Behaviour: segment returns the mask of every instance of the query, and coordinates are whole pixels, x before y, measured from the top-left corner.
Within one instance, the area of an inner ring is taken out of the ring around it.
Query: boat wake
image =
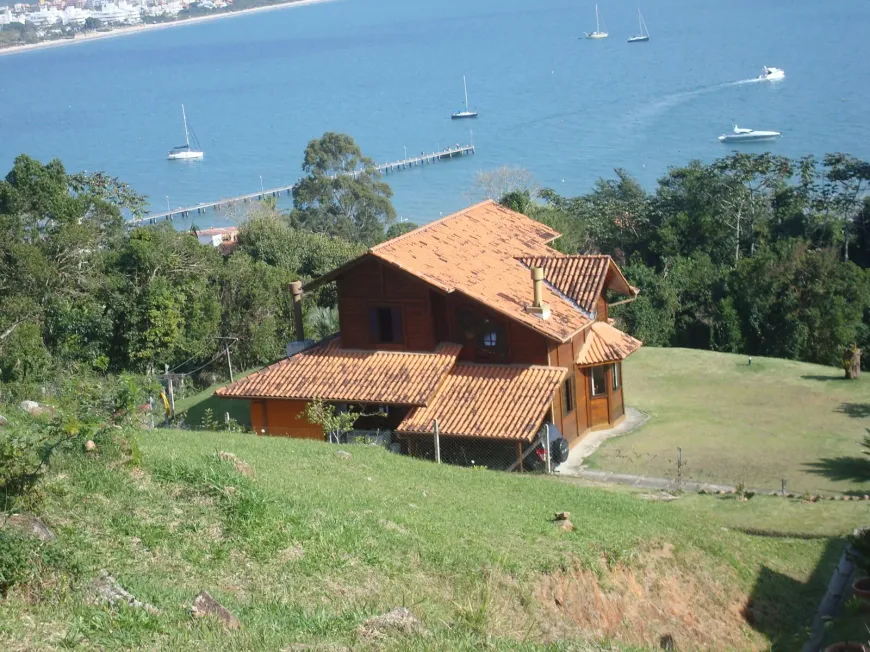
[[[676,106],[683,104],[699,96],[704,95],[729,88],[764,81],[757,78],[751,78],[737,81],[726,82],[697,88],[667,95],[654,101],[628,116],[628,122],[633,126],[643,126],[655,118]]]

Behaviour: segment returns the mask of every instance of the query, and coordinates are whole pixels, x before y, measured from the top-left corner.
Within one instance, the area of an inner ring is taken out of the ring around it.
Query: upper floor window
[[[462,307],[457,310],[457,319],[459,330],[467,345],[471,346],[474,361],[496,363],[507,361],[508,356],[506,330],[503,323],[468,308]]]
[[[621,367],[620,363],[614,363],[611,367],[612,386],[613,390],[618,390],[621,385]]]
[[[401,309],[397,307],[388,307],[380,306],[370,308],[369,316],[370,324],[370,334],[372,343],[381,343],[385,344],[394,343],[402,343],[403,339],[402,326],[402,316]]]
[[[591,393],[592,397],[605,395],[607,393],[606,382],[606,366],[596,366],[591,368],[590,380],[591,382]]]

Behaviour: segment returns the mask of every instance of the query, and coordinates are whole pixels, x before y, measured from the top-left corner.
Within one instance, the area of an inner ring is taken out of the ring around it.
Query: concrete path
[[[681,488],[675,479],[617,473],[608,471],[577,468],[565,470],[563,464],[555,471],[561,475],[575,477],[598,482],[622,484],[639,488],[659,490],[669,492],[680,490],[687,492],[697,492],[704,491],[710,493],[717,493],[721,491],[732,493],[736,491],[736,487],[729,485],[709,483],[687,480],[683,480]],[[756,491],[753,493],[774,493],[769,491]]]
[[[650,416],[632,407],[627,407],[625,419],[617,426],[610,429],[591,432],[571,449],[568,459],[557,468],[555,472],[567,475],[574,475],[583,468],[583,461],[595,452],[603,442],[614,437],[626,434],[633,431],[646,423]]]

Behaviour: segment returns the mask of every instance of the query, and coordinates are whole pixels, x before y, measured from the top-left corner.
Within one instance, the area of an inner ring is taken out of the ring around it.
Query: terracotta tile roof
[[[539,257],[524,257],[520,259],[528,268],[541,267],[544,272],[545,281],[574,302],[581,308],[589,313],[595,313],[597,301],[606,287],[630,296],[635,296],[638,291],[630,286],[610,256],[598,255],[558,255]]]
[[[524,257],[551,257],[559,254],[547,244],[560,235],[542,224],[491,201],[487,201],[431,223],[373,248],[367,254],[405,271],[446,292],[461,292],[513,320],[520,322],[553,339],[564,342],[589,324],[589,319],[571,301],[545,285],[543,300],[551,306],[551,316],[545,320],[527,313],[525,309],[533,300],[533,287],[529,270],[517,259]],[[359,259],[306,285],[307,290],[332,280],[357,263]]]
[[[535,436],[567,371],[563,368],[519,365],[495,365],[460,363],[450,373],[427,406],[413,409],[395,431],[411,434],[433,433],[433,420],[438,418],[440,435],[529,441]]]
[[[598,365],[623,360],[643,346],[641,341],[617,329],[606,322],[595,322],[586,333],[586,340],[578,355],[576,362],[579,366]]]
[[[305,400],[318,399],[328,401],[425,406],[454,364],[461,349],[460,344],[442,343],[431,353],[383,351],[368,351],[340,348],[340,339],[336,337],[270,366],[241,380],[217,390],[216,395],[225,398],[271,398]]]

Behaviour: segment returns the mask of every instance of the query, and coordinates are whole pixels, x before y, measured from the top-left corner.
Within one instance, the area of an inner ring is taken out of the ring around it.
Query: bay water
[[[626,39],[638,31],[636,3],[622,0],[600,0],[599,9],[611,37],[595,42],[579,38],[595,26],[594,2],[583,0],[338,0],[0,57],[0,170],[9,170],[16,155],[25,152],[44,161],[59,157],[70,170],[107,171],[148,196],[154,212],[259,190],[293,182],[299,175],[305,143],[329,130],[350,133],[370,158],[384,162],[474,140],[476,155],[388,175],[399,216],[422,224],[481,198],[473,192],[474,172],[509,165],[529,169],[539,184],[569,195],[586,192],[598,178],[621,166],[650,188],[668,168],[694,159],[711,160],[734,150],[716,140],[732,124],[784,133],[780,140],[746,149],[795,156],[841,151],[870,159],[870,38],[870,3],[865,0],[732,0],[726,3],[694,0],[654,0],[640,6],[652,37],[649,43],[627,44]],[[167,162],[166,151],[183,141],[180,104],[184,103],[206,155],[198,162]],[[477,120],[450,120],[450,114],[463,106],[462,75],[467,76],[471,108],[481,114]],[[786,69],[786,79],[779,83],[752,82],[764,65]],[[232,218],[212,213],[192,217],[199,227],[224,224]]]

